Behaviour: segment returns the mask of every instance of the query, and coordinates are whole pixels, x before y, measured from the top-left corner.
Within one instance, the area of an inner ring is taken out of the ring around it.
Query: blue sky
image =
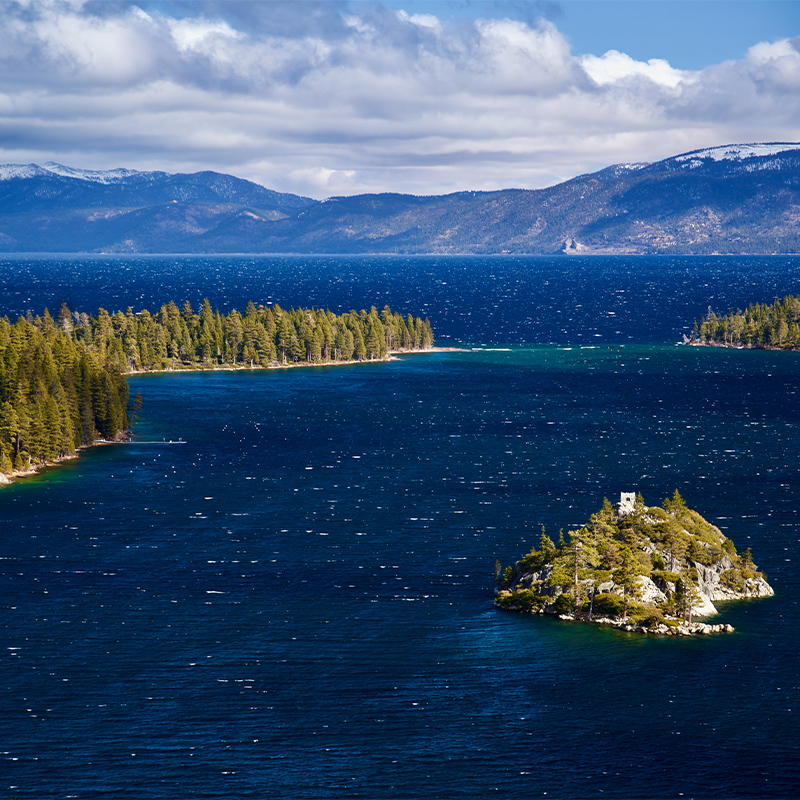
[[[63,0],[8,0],[0,4],[0,163],[56,162],[87,169],[135,168],[186,172],[211,169],[254,180],[270,188],[316,197],[386,191],[435,194],[471,189],[538,188],[616,163],[650,161],[695,149],[740,142],[800,141],[800,2],[779,0],[542,0]]]
[[[800,34],[800,2],[796,0],[620,0],[562,0],[558,2],[537,2],[533,0],[486,2],[479,0],[392,0],[386,5],[416,13],[433,13],[447,19],[475,19],[485,15],[504,16],[524,21],[543,16],[553,21],[569,40],[576,54],[601,54],[613,49],[624,52],[638,60],[657,58],[667,59],[673,66],[682,69],[700,69],[727,60],[744,58],[750,46],[759,41],[769,41]]]

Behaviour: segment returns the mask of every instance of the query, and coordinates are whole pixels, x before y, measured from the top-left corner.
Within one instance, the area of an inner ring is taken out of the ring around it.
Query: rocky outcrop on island
[[[498,561],[496,568],[498,590],[495,604],[500,609],[529,613],[556,614],[559,618],[612,626],[628,631],[669,635],[698,635],[733,631],[732,626],[696,620],[718,614],[715,602],[768,597],[775,593],[762,572],[758,570],[749,548],[740,555],[732,541],[695,511],[688,508],[677,491],[659,507],[648,507],[641,496],[624,492],[615,507],[606,498],[601,509],[580,529],[561,534],[557,545],[542,531],[539,546],[504,571]]]

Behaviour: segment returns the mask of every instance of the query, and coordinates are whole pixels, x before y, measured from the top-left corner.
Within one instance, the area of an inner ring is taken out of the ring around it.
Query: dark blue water
[[[171,298],[180,305],[188,299],[197,309],[205,296],[224,313],[235,307],[243,310],[247,302],[278,303],[284,307],[325,307],[337,313],[388,304],[396,311],[431,317],[439,343],[543,343],[674,342],[711,308],[718,313],[754,302],[770,302],[789,293],[800,294],[800,260],[782,257],[508,257],[337,256],[63,257],[44,255],[13,257],[0,255],[0,312],[14,319],[29,309],[38,314],[45,305],[54,313],[64,301],[73,310],[93,311],[101,305],[111,312],[128,308],[154,310]]]
[[[136,444],[95,448],[76,461],[0,490],[2,639],[0,681],[0,788],[20,798],[207,798],[796,797],[800,788],[797,731],[800,649],[796,633],[799,547],[800,354],[675,347],[681,331],[710,304],[718,310],[800,290],[799,259],[154,259],[37,259],[5,261],[0,277],[7,313],[68,301],[73,308],[147,306],[208,296],[222,308],[255,300],[343,308],[383,305],[429,315],[440,343],[463,342],[468,351],[408,356],[387,364],[255,372],[141,376],[130,380],[146,399]],[[543,523],[552,536],[583,521],[606,496],[633,489],[655,504],[675,489],[744,548],[749,546],[778,593],[774,599],[727,605],[719,618],[737,627],[733,635],[686,641],[662,640],[498,612],[492,608],[494,559],[511,562],[537,541]],[[182,437],[186,445],[144,443]]]

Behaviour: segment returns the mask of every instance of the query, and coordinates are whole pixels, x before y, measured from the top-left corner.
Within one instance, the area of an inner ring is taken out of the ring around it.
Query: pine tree
[[[599,557],[594,545],[593,537],[590,531],[585,527],[575,531],[570,531],[568,549],[572,570],[574,599],[576,612],[580,609],[583,599],[583,588],[582,581],[586,578],[590,568],[597,566]]]
[[[359,328],[355,331],[354,336],[355,346],[354,353],[357,360],[365,360],[367,353],[363,336],[361,329]]]
[[[691,625],[693,609],[700,602],[700,595],[695,583],[681,576],[676,583],[674,598],[675,606],[678,613],[682,615],[684,621]]]
[[[663,507],[669,514],[678,515],[687,509],[687,507],[684,500],[677,489],[675,489],[673,496],[663,501]]]
[[[640,561],[629,547],[622,545],[619,550],[620,562],[613,574],[614,582],[623,588],[624,596],[624,603],[623,620],[627,620],[629,600],[638,598],[640,594],[640,583],[639,578],[644,572]]]
[[[58,327],[68,335],[72,333],[74,327],[72,319],[72,314],[65,301],[63,302],[60,307],[57,320]]]

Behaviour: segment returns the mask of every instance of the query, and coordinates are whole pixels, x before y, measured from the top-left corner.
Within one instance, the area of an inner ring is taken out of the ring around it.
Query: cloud
[[[374,3],[318,2],[82,2],[78,0],[37,0],[0,5],[0,161],[59,161],[85,168],[129,167],[175,171],[214,169],[250,178],[273,188],[320,197],[369,191],[403,191],[426,194],[467,189],[544,186],[612,163],[655,159],[691,149],[732,142],[800,139],[800,109],[792,99],[800,88],[800,40],[755,43],[744,58],[694,72],[677,70],[660,58],[640,62],[621,52],[575,55],[554,22],[539,16],[523,22],[498,16],[470,21],[443,21],[416,4],[402,12]]]
[[[763,86],[772,91],[797,91],[800,86],[800,37],[790,40],[788,39],[772,43],[762,42],[750,48],[746,62],[750,80],[755,84]]]
[[[583,56],[580,60],[582,67],[595,83],[601,86],[605,86],[629,79],[643,78],[657,85],[675,88],[687,79],[688,73],[672,68],[666,60],[660,59],[651,59],[646,62],[636,61],[626,54],[611,50],[601,57],[590,55]]]

